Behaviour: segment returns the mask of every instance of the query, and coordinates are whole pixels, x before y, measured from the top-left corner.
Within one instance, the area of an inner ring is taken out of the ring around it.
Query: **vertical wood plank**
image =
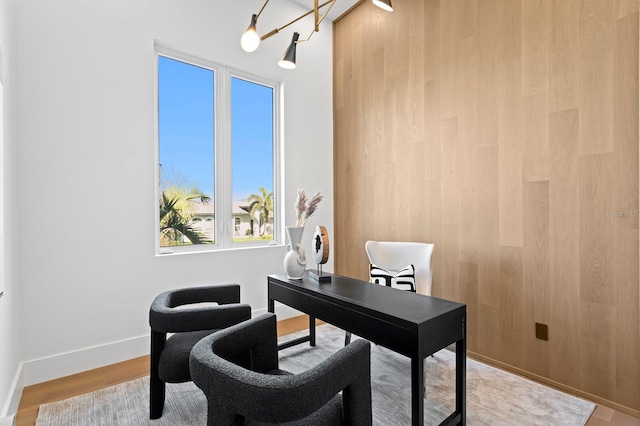
[[[442,225],[458,225],[459,221],[458,208],[458,122],[456,117],[441,121],[441,176],[442,198],[441,206],[442,210]]]
[[[456,36],[460,41],[473,36],[477,33],[479,1],[480,2],[485,0],[451,0],[456,4],[455,9]]]
[[[612,120],[613,90],[613,56],[615,36],[615,2],[595,0],[583,0],[580,8],[579,25],[579,59],[578,64],[579,104],[581,117],[580,124],[581,154],[584,155],[613,152]]]
[[[613,166],[613,159],[611,154],[584,156],[580,158],[580,174],[579,180],[581,209],[580,214],[580,280],[581,300],[610,306],[614,306],[615,289],[613,285],[613,237],[615,213],[619,208],[613,204],[613,185],[611,180],[614,173]]]
[[[550,9],[549,0],[527,0],[522,2],[522,35],[521,39],[522,43],[522,96],[527,97],[548,91],[548,68],[549,56],[548,51],[550,27],[549,13]]]
[[[503,345],[501,341],[502,330],[501,327],[501,317],[500,306],[478,303],[478,316],[477,339],[477,347],[479,352],[494,359],[501,359],[501,350]]]
[[[615,399],[615,388],[616,372],[615,364],[609,361],[615,359],[616,348],[615,339],[615,308],[611,306],[583,301],[581,305],[581,331],[582,367],[587,373],[583,374],[582,390],[599,395],[610,400]]]
[[[581,154],[586,155],[609,153],[613,151],[613,66],[613,51],[609,50],[597,56],[592,54],[579,56],[578,68],[579,102],[581,119],[580,124],[580,132]]]
[[[446,93],[446,96],[441,96],[441,118],[446,119],[454,117],[457,111],[458,92],[459,88],[456,84],[458,68],[457,63],[459,58],[458,51],[458,41],[455,35],[455,1],[442,1],[440,5],[440,61],[439,67],[440,71],[439,75],[440,85],[442,89],[442,93]]]
[[[503,49],[501,61],[509,61],[517,59],[521,60],[522,45],[521,41],[522,33],[522,4],[524,0],[504,0],[501,15],[503,22],[502,26],[503,30]]]
[[[498,78],[497,78],[499,62],[502,58],[502,22],[500,15],[500,3],[496,0],[482,0],[479,5],[479,21],[482,23],[478,29],[478,48],[479,54],[478,81],[483,83],[478,85],[478,94],[472,102],[477,103],[477,133],[476,137],[479,147],[494,146],[498,144],[498,103],[496,94],[498,90]]]
[[[549,179],[549,135],[548,122],[549,110],[548,106],[547,93],[545,92],[530,96],[524,99],[523,130],[523,167],[522,171],[524,181],[541,181]]]
[[[578,42],[579,0],[552,0],[551,7],[551,28],[549,54],[549,110],[553,112],[578,107],[577,66]]]
[[[459,223],[460,235],[459,240],[460,246],[459,261],[474,264],[478,264],[479,257],[477,243],[477,200],[475,188],[461,187],[458,192],[459,202]]]
[[[547,348],[539,344],[530,338],[536,322],[549,325],[550,334],[554,332],[554,326],[550,322],[550,284],[549,231],[549,183],[545,181],[526,183],[524,189],[524,242],[523,257],[524,279],[527,284],[524,291],[524,313],[525,329],[530,343],[534,343],[533,348],[538,349],[538,352],[531,350],[525,352],[526,365],[534,371],[544,374],[548,372],[549,357]]]
[[[579,13],[580,45],[580,56],[592,56],[597,57],[606,52],[613,50],[615,39],[615,15],[616,1],[582,0]]]
[[[478,163],[477,182],[478,188],[482,188],[482,192],[475,193],[477,206],[476,219],[476,230],[477,236],[475,242],[477,250],[478,278],[478,300],[480,304],[500,307],[500,301],[499,273],[500,245],[498,236],[499,222],[499,207],[498,192],[499,184],[498,161],[498,147],[488,147],[475,150]]]
[[[443,255],[440,250],[440,245],[442,240],[443,228],[441,221],[441,200],[442,196],[440,182],[432,182],[430,181],[425,183],[425,187],[428,188],[428,192],[431,196],[431,198],[426,197],[421,200],[422,204],[420,208],[423,213],[423,218],[424,228],[423,232],[419,234],[415,241],[429,242],[435,244],[433,257],[435,256],[434,265],[438,265],[439,258]],[[440,276],[441,270],[433,270],[433,283],[437,283]],[[445,285],[454,285],[456,284],[447,282]]]
[[[521,80],[520,63],[517,59],[502,63],[499,68],[498,119],[500,189],[499,194],[499,245],[521,247],[523,243],[522,224],[523,207],[522,190],[522,180],[523,155],[522,140],[523,104],[520,96]]]
[[[458,227],[451,225],[443,225],[441,243],[437,249],[440,253],[440,261],[438,264],[440,271],[440,280],[433,283],[432,292],[433,296],[451,300],[461,300],[459,281],[459,272],[458,261],[459,245],[458,241],[459,235]],[[434,255],[436,250],[434,246]]]
[[[412,29],[409,37],[408,84],[409,94],[407,115],[409,115],[410,131],[409,140],[413,143],[423,142],[425,138],[425,124],[424,120],[425,112],[424,74],[425,50],[421,43],[425,36],[424,11],[424,2],[418,2],[414,7],[410,8],[409,24]]]
[[[478,135],[477,128],[477,106],[476,101],[478,89],[478,50],[476,37],[472,36],[465,39],[459,43],[459,49],[460,57],[459,62],[462,66],[459,82],[461,89],[457,115],[458,119],[459,139],[460,148],[459,155],[460,166],[459,171],[459,185],[463,188],[470,188],[475,186],[476,172],[476,166],[475,149],[478,145],[477,140]]]
[[[425,56],[424,57],[424,81],[427,82],[439,78],[440,70],[440,49],[441,37],[440,18],[441,14],[440,9],[440,0],[424,2],[424,39],[421,41],[417,41],[418,45],[424,47]]]
[[[441,214],[441,205],[442,195],[440,182],[429,182],[428,185],[432,187],[433,200],[424,200],[427,203],[431,205],[425,209],[429,212],[431,229],[425,240],[428,242],[430,241],[438,245],[442,237],[443,230]]]
[[[501,344],[503,350],[502,359],[509,364],[521,368],[525,367],[524,356],[525,352],[523,343],[527,334],[531,329],[525,321],[525,317],[521,314],[525,307],[523,277],[523,249],[518,247],[501,246],[499,255],[500,269],[499,279],[500,287],[500,307],[502,339]]]
[[[388,141],[386,134],[386,122],[385,118],[386,110],[386,100],[384,91],[371,91],[371,111],[373,123],[371,123],[372,139],[366,143],[371,157],[366,166],[365,184],[367,188],[366,193],[367,200],[378,200],[388,189],[388,184],[380,172],[388,167],[387,161],[386,148]],[[370,202],[370,214],[369,231],[372,233],[362,237],[366,239],[376,239],[381,237],[376,234],[378,230],[386,229],[388,218],[386,209],[378,203]],[[383,64],[383,47],[377,43],[368,62],[371,70],[369,81],[377,87],[382,87],[384,83]],[[348,188],[340,185],[342,191],[348,192]]]
[[[424,87],[425,101],[424,115],[425,129],[425,146],[422,170],[427,181],[435,181],[439,182],[441,178],[441,132],[440,109],[439,103],[440,95],[440,91],[437,80],[430,80],[425,83]]]
[[[459,262],[458,266],[459,270],[459,279],[460,287],[459,292],[461,301],[467,305],[467,349],[471,351],[481,351],[481,342],[486,344],[487,340],[481,335],[481,331],[487,330],[481,325],[481,320],[484,316],[480,313],[481,309],[477,299],[477,266],[475,263],[463,262]]]
[[[580,297],[580,282],[579,235],[580,231],[579,152],[579,110],[575,108],[550,114],[550,159],[549,205],[550,225],[549,233],[551,286],[550,293],[550,326],[553,337],[549,342],[550,352],[549,378],[580,389],[582,374],[580,344],[580,307],[576,302]]]

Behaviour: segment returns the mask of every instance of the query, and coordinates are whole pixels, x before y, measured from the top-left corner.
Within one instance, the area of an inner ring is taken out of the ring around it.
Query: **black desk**
[[[334,275],[331,282],[318,282],[309,278],[306,271],[302,280],[290,280],[284,275],[268,275],[268,311],[274,312],[274,302],[279,301],[309,315],[310,335],[289,343],[286,347],[306,341],[315,346],[315,318],[319,319],[411,358],[411,381],[412,425],[424,425],[423,398],[423,362],[424,358],[456,342],[456,410],[440,425],[466,425],[466,305],[377,285],[355,279]]]

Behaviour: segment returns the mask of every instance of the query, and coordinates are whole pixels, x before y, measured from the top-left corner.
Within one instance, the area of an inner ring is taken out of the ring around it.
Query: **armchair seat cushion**
[[[192,347],[203,338],[218,330],[202,330],[190,332],[183,332],[174,334],[166,340],[165,346],[160,356],[160,361],[158,367],[158,373],[162,381],[169,383],[181,383],[191,380],[188,361]]]

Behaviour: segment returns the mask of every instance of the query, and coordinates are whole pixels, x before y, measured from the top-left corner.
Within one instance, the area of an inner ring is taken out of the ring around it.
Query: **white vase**
[[[301,279],[306,267],[306,259],[304,250],[300,244],[304,230],[304,226],[287,226],[286,231],[290,242],[287,246],[287,253],[284,259],[284,267],[286,274],[289,279]]]

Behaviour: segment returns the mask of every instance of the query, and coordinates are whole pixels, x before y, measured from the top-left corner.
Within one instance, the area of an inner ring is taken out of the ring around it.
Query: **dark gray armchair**
[[[204,391],[208,401],[208,426],[284,424],[289,425],[345,425],[370,426],[372,422],[371,399],[370,342],[363,340],[358,340],[344,347],[317,365],[302,373],[292,374],[279,369],[275,314],[266,314],[218,332],[199,341],[191,351],[190,368],[194,383]]]
[[[185,288],[165,292],[157,296],[150,307],[149,322],[151,330],[150,395],[150,419],[156,419],[162,416],[165,398],[165,383],[178,383],[191,381],[189,366],[189,355],[194,344],[204,337],[214,332],[251,318],[251,309],[249,305],[240,303],[240,286],[236,284],[226,284],[214,286]],[[202,302],[215,302],[216,304],[201,305]],[[175,333],[167,339],[167,333]]]

